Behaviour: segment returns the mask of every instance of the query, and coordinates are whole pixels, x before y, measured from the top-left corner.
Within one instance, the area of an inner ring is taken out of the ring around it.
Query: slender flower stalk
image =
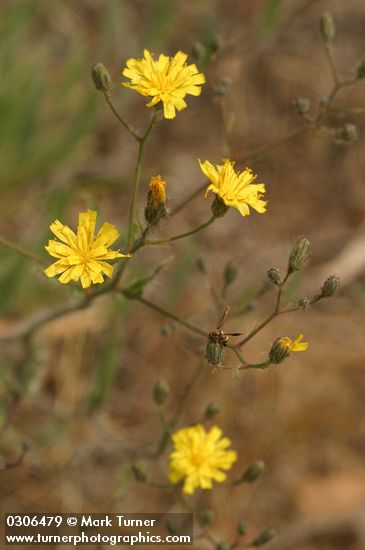
[[[32,252],[16,244],[1,236],[0,237],[0,245],[1,245],[15,252],[20,255],[33,260],[42,265],[45,263],[43,259]]]
[[[211,216],[211,217],[208,221],[189,231],[175,236],[164,239],[156,240],[150,240],[145,242],[146,245],[163,245],[176,240],[179,240],[188,236],[190,236],[199,232],[204,229],[210,225],[214,222],[216,218],[215,216]]]
[[[136,202],[138,194],[141,176],[142,163],[145,144],[157,120],[157,112],[155,112],[152,117],[149,125],[145,133],[139,143],[138,153],[135,171],[130,208],[129,216],[128,239],[128,249],[131,246],[133,238],[133,231],[135,219]]]
[[[144,136],[140,136],[132,127],[128,122],[124,120],[115,107],[110,94],[109,92],[104,92],[104,95],[105,99],[111,110],[117,119],[122,125],[134,138],[137,142],[141,142]]]

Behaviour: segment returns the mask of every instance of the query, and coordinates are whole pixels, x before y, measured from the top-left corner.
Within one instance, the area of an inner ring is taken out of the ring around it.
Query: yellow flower
[[[138,92],[144,96],[151,96],[152,100],[146,106],[151,107],[162,101],[163,105],[165,118],[172,119],[175,117],[175,108],[179,111],[187,107],[184,97],[188,94],[199,96],[201,92],[201,85],[205,83],[205,77],[194,64],[188,65],[186,63],[187,55],[180,51],[176,53],[174,57],[169,57],[165,55],[161,54],[157,61],[153,59],[153,55],[146,48],[144,51],[144,58],[140,59],[131,58],[126,62],[127,67],[123,71],[123,75],[131,80],[131,83],[122,83],[123,86],[130,88]]]
[[[205,197],[210,190],[215,193],[222,199],[226,206],[233,207],[239,210],[242,216],[246,216],[250,214],[249,205],[260,213],[265,213],[267,201],[262,200],[262,194],[266,192],[264,183],[255,184],[251,183],[257,178],[248,167],[242,173],[234,171],[234,162],[225,158],[222,165],[214,165],[207,161],[203,162],[199,161],[201,169],[206,176],[212,183],[207,187]]]
[[[309,344],[305,342],[301,342],[304,336],[305,335],[301,334],[296,338],[297,339],[293,341],[288,337],[284,337],[280,338],[282,345],[287,347],[288,348],[290,352],[297,352],[304,351],[308,348]]]
[[[166,204],[166,194],[165,190],[166,182],[162,180],[160,175],[151,178],[149,186],[151,193],[151,199],[154,204]]]
[[[301,341],[303,338],[303,334],[300,334],[297,339],[293,341],[288,337],[280,337],[276,339],[272,345],[269,355],[269,360],[271,363],[278,364],[288,357],[291,352],[296,352],[305,351],[308,347],[309,344]]]
[[[67,226],[56,220],[51,224],[50,229],[59,240],[50,240],[45,248],[49,254],[59,259],[44,271],[47,277],[53,277],[60,274],[59,281],[64,284],[81,279],[82,288],[88,288],[93,283],[104,283],[103,274],[112,277],[113,267],[105,261],[130,256],[122,254],[117,251],[113,251],[108,248],[118,239],[119,233],[115,227],[107,222],[103,224],[95,237],[95,229],[97,212],[89,210],[85,212],[80,212],[77,231],[77,235]]]
[[[169,478],[172,483],[177,483],[184,478],[183,493],[192,494],[197,488],[208,489],[212,489],[212,481],[223,482],[226,478],[226,474],[221,470],[229,470],[237,458],[237,453],[232,450],[227,450],[231,443],[229,439],[225,437],[222,438],[222,430],[215,425],[207,432],[200,423],[195,426],[181,429],[172,436],[172,440],[174,445],[174,449],[170,456],[170,461]]]

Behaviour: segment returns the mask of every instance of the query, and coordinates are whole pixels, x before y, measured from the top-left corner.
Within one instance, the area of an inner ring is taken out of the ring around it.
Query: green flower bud
[[[361,62],[358,66],[356,72],[356,76],[358,79],[362,79],[365,78],[365,59],[361,61]]]
[[[306,297],[299,299],[298,304],[299,308],[300,308],[304,311],[308,311],[308,310],[310,306],[310,300]]]
[[[218,83],[215,87],[214,85],[213,91],[214,95],[222,97],[226,95],[228,89],[232,82],[230,78],[226,77],[222,79]]]
[[[322,38],[325,43],[325,44],[329,44],[333,41],[336,32],[334,20],[331,14],[329,13],[325,13],[321,16],[320,21],[320,30]]]
[[[270,363],[277,364],[281,363],[285,359],[289,356],[290,352],[290,347],[287,343],[287,339],[285,337],[281,337],[276,339],[272,345],[271,349],[269,353],[269,359]]]
[[[310,242],[305,238],[300,238],[296,243],[293,248],[290,255],[288,265],[288,269],[290,273],[300,270],[305,266],[308,260],[310,251]]]
[[[204,418],[208,420],[212,418],[218,414],[221,410],[220,404],[214,401],[212,402],[210,402],[207,406],[204,413]]]
[[[335,294],[339,287],[340,283],[340,279],[336,276],[332,276],[328,277],[325,281],[321,289],[321,297],[324,298],[331,297]]]
[[[206,47],[200,42],[195,42],[192,47],[192,51],[191,51],[193,59],[197,62],[200,63],[204,63],[205,60],[207,55]]]
[[[203,511],[200,517],[200,520],[203,525],[207,525],[211,524],[214,518],[214,514],[213,511],[209,510]]]
[[[223,45],[223,39],[221,35],[217,34],[215,34],[211,39],[209,42],[209,45],[211,53],[214,54],[218,53],[219,49],[220,51]]]
[[[207,343],[205,356],[209,364],[214,365],[219,365],[223,364],[225,355],[225,351],[223,346],[218,342],[213,341],[208,339],[208,343]]]
[[[109,92],[112,88],[112,82],[109,74],[103,63],[96,63],[92,68],[91,73],[92,79],[94,83],[97,90],[104,92]]]
[[[224,202],[217,194],[211,206],[212,214],[213,212],[214,217],[218,218],[224,216],[228,210],[229,208]]]
[[[245,535],[248,529],[248,525],[243,522],[240,522],[237,528],[237,531],[240,536],[241,536]]]
[[[255,481],[265,472],[266,468],[264,461],[260,460],[255,460],[248,466],[244,473],[242,477],[242,481],[247,483],[251,483]]]
[[[207,271],[207,266],[203,258],[199,257],[198,257],[196,261],[196,265],[199,271],[204,274],[207,274],[208,270]]]
[[[170,393],[170,389],[168,384],[165,380],[161,379],[156,382],[153,389],[153,398],[154,402],[158,405],[161,405],[165,403],[168,398]]]
[[[351,143],[357,140],[358,138],[358,133],[357,128],[354,124],[350,123],[346,123],[341,127],[337,130],[336,135],[337,139],[341,142],[346,143]]]
[[[256,537],[250,545],[250,546],[259,547],[267,543],[268,542],[275,536],[276,532],[274,529],[265,529]]]
[[[226,265],[224,269],[224,275],[223,273],[224,279],[224,283],[225,287],[227,287],[233,283],[237,277],[238,273],[238,269],[236,264],[234,262],[230,261],[226,264]]]
[[[276,285],[280,285],[281,283],[281,273],[279,269],[275,267],[268,269],[267,275],[269,279],[272,283]]]
[[[140,461],[135,463],[132,466],[132,472],[134,476],[135,480],[141,483],[146,483],[148,479],[148,474],[147,467],[145,463],[145,462]]]
[[[171,535],[176,535],[180,533],[181,531],[181,524],[178,523],[178,520],[167,520],[166,523],[166,528]]]
[[[308,113],[310,109],[310,101],[305,97],[299,97],[294,100],[293,100],[292,104],[297,113],[298,114],[302,116],[308,114]]]
[[[23,440],[21,443],[21,449],[23,453],[28,453],[30,450],[32,446],[32,445],[31,441],[27,440]]]

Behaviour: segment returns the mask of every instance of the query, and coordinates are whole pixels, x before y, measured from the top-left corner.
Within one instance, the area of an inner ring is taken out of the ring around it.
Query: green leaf
[[[123,294],[130,299],[134,299],[142,297],[146,286],[149,283],[159,274],[169,261],[170,260],[165,260],[159,264],[154,270],[151,274],[136,280],[130,285],[125,289],[123,290]]]

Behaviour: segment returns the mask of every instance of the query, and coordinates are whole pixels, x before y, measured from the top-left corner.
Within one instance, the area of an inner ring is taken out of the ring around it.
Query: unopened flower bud
[[[222,331],[216,329],[216,331],[209,333],[205,356],[209,364],[217,366],[223,364],[224,359],[225,355],[225,347],[228,337],[224,336]]]
[[[299,97],[294,100],[293,100],[292,104],[297,113],[302,116],[302,115],[306,115],[309,111],[310,107],[310,103],[307,97]]]
[[[21,443],[21,449],[23,453],[28,453],[30,450],[32,446],[32,445],[31,441],[27,440],[23,440]]]
[[[237,528],[237,531],[240,536],[241,536],[245,535],[248,529],[248,525],[243,522],[240,522]]]
[[[306,297],[302,297],[298,302],[298,306],[304,311],[308,311],[308,310],[310,306],[310,300]]]
[[[229,261],[226,265],[224,269],[224,275],[223,273],[224,279],[224,283],[225,287],[227,287],[233,283],[237,277],[238,271],[237,265],[233,262]]]
[[[269,279],[272,283],[276,285],[280,285],[281,283],[281,273],[279,269],[275,267],[268,269],[267,275]]]
[[[217,54],[222,47],[223,43],[223,39],[221,35],[217,34],[216,34],[214,35],[213,35],[209,43],[211,53],[213,54]]]
[[[158,176],[152,177],[149,184],[149,191],[147,199],[147,205],[145,209],[145,218],[146,222],[150,225],[156,225],[163,219],[167,217],[166,202],[166,194],[165,190],[166,182],[163,181],[159,175]]]
[[[255,481],[264,473],[266,468],[265,465],[264,461],[260,460],[255,460],[248,466],[244,473],[242,477],[242,481],[248,483],[250,483]]]
[[[277,364],[281,363],[285,359],[289,356],[290,352],[290,345],[288,345],[286,337],[281,337],[276,339],[272,345],[271,349],[269,353],[269,357],[270,363]]]
[[[339,287],[340,283],[340,279],[336,276],[332,276],[328,277],[325,281],[321,289],[321,297],[324,298],[331,297],[335,294]]]
[[[212,214],[213,212],[214,217],[218,218],[224,216],[229,208],[224,202],[217,194],[211,206]]]
[[[326,109],[329,104],[329,97],[327,96],[321,96],[319,102],[319,106],[321,110],[322,110]]]
[[[91,74],[92,78],[95,85],[96,89],[105,93],[110,91],[112,87],[112,82],[109,74],[103,63],[97,63],[92,67]]]
[[[207,525],[211,524],[214,518],[214,514],[213,511],[209,510],[205,510],[202,514],[201,513],[200,520],[203,525]]]
[[[191,51],[193,59],[197,62],[202,64],[205,60],[207,54],[206,49],[206,47],[200,42],[195,42],[192,47],[192,51]]]
[[[153,389],[153,397],[154,401],[157,405],[161,405],[165,403],[168,398],[170,394],[170,388],[168,384],[165,380],[161,379],[156,382]]]
[[[165,323],[160,326],[160,331],[161,335],[168,338],[169,336],[170,338],[174,331],[174,327],[172,323]]]
[[[146,483],[148,479],[148,474],[147,467],[145,463],[141,461],[137,462],[132,465],[132,472],[135,478],[135,480],[141,483]]]
[[[321,16],[320,21],[320,30],[322,38],[326,45],[332,42],[335,36],[335,32],[336,32],[334,20],[331,14],[327,12]]]
[[[199,271],[204,274],[207,274],[208,271],[207,268],[205,261],[200,257],[198,257],[196,261],[196,265]]]
[[[300,270],[305,266],[308,260],[310,251],[310,242],[305,238],[300,238],[296,243],[293,248],[290,255],[288,264],[288,268],[290,273]]]
[[[341,127],[337,130],[336,136],[338,140],[344,143],[351,143],[357,140],[358,138],[358,133],[357,128],[354,124],[350,123],[346,123]]]
[[[274,529],[265,529],[254,539],[250,545],[250,546],[259,547],[267,543],[268,542],[275,536],[276,532]]]
[[[365,78],[365,60],[364,58],[358,66],[356,72],[356,77],[359,79],[361,79]]]
[[[228,89],[232,81],[228,78],[226,77],[222,79],[219,82],[213,89],[214,94],[218,96],[225,96]]]
[[[204,418],[208,420],[211,419],[217,415],[221,410],[220,404],[214,401],[212,402],[210,402],[207,406],[204,413]]]
[[[176,520],[170,519],[166,521],[166,528],[170,535],[177,535],[181,530],[181,524],[179,524],[179,520]]]

